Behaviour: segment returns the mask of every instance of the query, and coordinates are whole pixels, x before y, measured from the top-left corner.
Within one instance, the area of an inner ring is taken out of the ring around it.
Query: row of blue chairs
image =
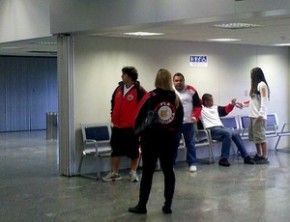
[[[278,138],[275,145],[274,149],[277,150],[281,137],[288,136],[290,136],[290,123],[284,123],[280,131],[279,130],[279,126],[278,115],[275,113],[271,113],[267,115],[266,130],[266,137],[270,138],[271,137],[276,137]],[[240,132],[242,138],[248,138],[248,130],[250,123],[250,118],[247,116],[234,116],[230,117],[225,117],[221,118],[221,119],[223,123],[226,127],[231,127]]]
[[[274,149],[278,151],[278,146],[280,141],[282,137],[290,136],[290,123],[284,123],[281,130],[279,131],[278,117],[276,113],[272,113],[267,115],[266,134],[267,138],[273,137],[277,137],[277,140]],[[232,129],[238,131],[243,139],[248,139],[248,131],[250,123],[250,119],[249,116],[228,116],[220,118],[224,126]],[[198,160],[200,161],[209,163],[213,163],[214,161],[213,147],[215,143],[220,142],[212,139],[209,130],[201,129],[203,130],[197,130],[196,137],[196,147],[200,147],[204,146],[208,147],[208,160],[204,161],[205,160]],[[235,152],[234,147],[232,146],[234,154]]]
[[[78,169],[78,174],[82,176],[90,177],[98,179],[101,175],[102,163],[102,159],[105,157],[110,157],[111,151],[110,141],[111,135],[111,126],[108,124],[82,124],[81,126],[83,142],[82,147],[82,151]],[[278,145],[282,137],[290,136],[290,123],[284,123],[281,130],[279,131],[278,117],[276,113],[272,113],[267,115],[267,127],[266,133],[267,137],[278,137],[275,146],[275,150],[278,150]],[[250,122],[250,118],[247,116],[228,116],[226,117],[222,117],[221,120],[225,127],[228,127],[238,131],[243,139],[248,139],[248,130]],[[212,139],[209,130],[201,129],[197,130],[196,137],[196,147],[208,146],[208,163],[214,163],[213,144],[219,142]],[[82,170],[83,160],[85,156],[93,156],[96,158],[97,166],[97,176],[90,174],[82,174]],[[180,143],[180,150],[185,148],[184,138],[182,136]]]

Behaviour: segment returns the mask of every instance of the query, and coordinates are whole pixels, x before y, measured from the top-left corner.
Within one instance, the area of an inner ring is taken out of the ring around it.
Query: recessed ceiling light
[[[56,45],[56,41],[42,41],[37,44],[44,45]]]
[[[158,33],[144,32],[129,32],[127,33],[123,33],[124,35],[135,36],[157,36],[164,35],[164,33]]]
[[[15,46],[4,46],[0,47],[2,49],[20,49],[23,47]]]
[[[254,24],[246,23],[221,23],[223,24],[218,24],[212,25],[215,27],[227,29],[237,29],[252,28],[259,27],[263,25]]]
[[[290,43],[281,43],[279,44],[273,44],[273,46],[290,46]]]
[[[222,42],[229,42],[242,41],[240,39],[226,38],[218,38],[214,39],[207,39],[207,41]]]

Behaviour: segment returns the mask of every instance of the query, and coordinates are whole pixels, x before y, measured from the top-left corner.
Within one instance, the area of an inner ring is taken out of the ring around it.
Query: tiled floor
[[[232,222],[237,221],[254,222],[285,222],[290,220],[290,165],[290,150],[284,149],[278,152],[270,151],[270,165],[244,165],[242,160],[232,159],[232,166],[228,168],[221,167],[216,164],[206,165],[198,165],[198,172],[190,174],[187,170],[186,164],[179,163],[176,168],[177,183],[172,215],[165,215],[160,211],[163,203],[163,176],[161,172],[156,172],[149,202],[147,207],[148,211],[147,215],[135,215],[127,212],[127,208],[136,204],[138,195],[139,183],[131,183],[126,179],[113,183],[106,183],[80,177],[64,177],[58,175],[58,158],[57,143],[53,141],[47,141],[45,137],[45,131],[38,132],[0,133],[0,154],[1,158],[0,165],[0,222],[63,221],[99,221],[146,221],[150,222],[175,221],[211,221]],[[123,178],[128,177],[123,171]]]

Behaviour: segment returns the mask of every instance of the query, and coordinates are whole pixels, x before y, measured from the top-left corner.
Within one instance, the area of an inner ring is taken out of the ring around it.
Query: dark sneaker
[[[244,159],[244,163],[247,164],[255,164],[255,162],[250,156],[246,156]]]
[[[230,166],[230,164],[228,160],[229,159],[223,158],[221,159],[220,159],[218,164],[221,166],[228,167]]]
[[[261,156],[259,156],[256,154],[253,159],[254,161],[255,162],[260,160],[261,158]]]
[[[163,206],[162,209],[163,213],[166,214],[171,214],[172,212],[172,211],[171,207],[165,206]]]
[[[146,214],[147,212],[147,211],[146,207],[141,207],[138,205],[134,206],[136,207],[132,207],[128,209],[129,212],[139,214]]]
[[[262,156],[261,158],[260,156],[260,159],[254,162],[257,164],[269,164],[270,163],[268,159]]]

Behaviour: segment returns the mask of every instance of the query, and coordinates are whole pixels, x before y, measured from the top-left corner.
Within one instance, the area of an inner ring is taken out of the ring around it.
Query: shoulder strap
[[[175,108],[177,109],[178,108],[180,104],[180,100],[178,95],[176,94],[175,93],[176,98],[175,99]]]
[[[146,92],[144,88],[141,86],[139,82],[138,81],[135,85],[137,92],[137,98],[138,102],[142,99]]]
[[[150,109],[151,102],[152,96],[152,92],[150,92],[149,101],[148,100],[147,111],[151,110]]]

